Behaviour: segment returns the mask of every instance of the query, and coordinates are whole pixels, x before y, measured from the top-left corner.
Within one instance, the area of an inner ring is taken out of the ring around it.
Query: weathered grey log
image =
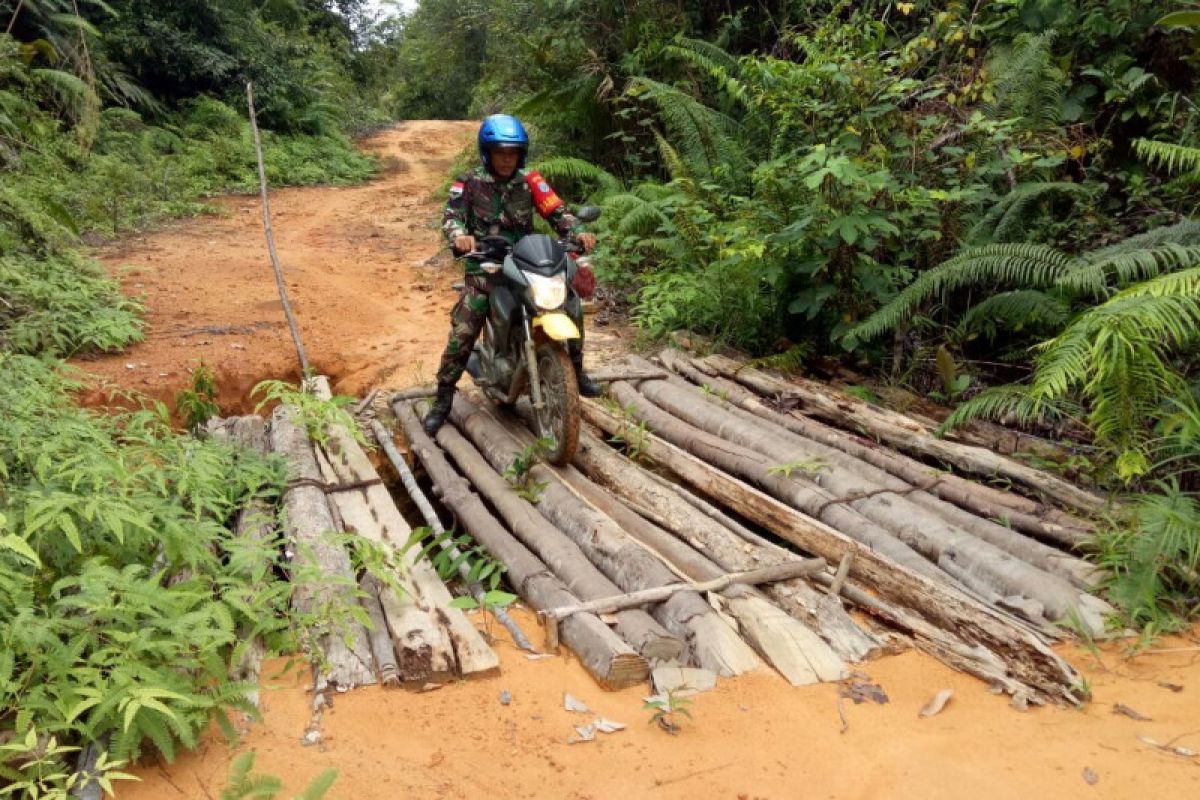
[[[707,385],[720,397],[745,410],[812,440],[834,448],[883,470],[948,502],[953,503],[982,517],[998,519],[1014,528],[1067,547],[1078,547],[1090,538],[1092,526],[1086,521],[1020,496],[967,480],[961,477],[930,466],[849,431],[843,431],[796,412],[782,413],[768,407],[759,395],[739,384],[702,367],[677,351],[664,351],[661,356],[670,368],[701,386]]]
[[[96,774],[98,761],[101,754],[107,746],[108,737],[102,737],[101,744],[89,743],[79,752],[76,764],[76,772],[85,777],[71,791],[71,797],[77,800],[103,800],[105,793]]]
[[[378,582],[371,574],[365,574],[359,581],[360,601],[371,623],[368,631],[370,647],[377,667],[379,682],[384,685],[397,685],[400,681],[400,673],[395,651],[385,618],[380,598]]]
[[[582,434],[574,463],[593,480],[617,495],[639,514],[700,550],[725,571],[743,571],[766,565],[798,560],[799,556],[752,533],[710,504],[623,457],[586,430]],[[861,661],[879,650],[880,643],[857,625],[837,601],[813,589],[806,581],[798,579],[766,585],[762,590],[794,617],[810,624],[843,660]]]
[[[323,489],[318,488],[323,482],[309,438],[303,428],[294,422],[292,409],[281,405],[273,412],[270,433],[271,449],[286,461],[289,486],[284,495],[283,503],[293,566],[292,579],[296,584],[291,603],[294,612],[318,625],[336,621],[337,629],[320,633],[317,643],[322,655],[314,660],[318,683],[327,682],[344,688],[375,683],[367,634],[361,625],[347,617],[337,620],[315,619],[327,609],[348,608],[356,603],[355,590],[357,583],[344,547],[330,539],[335,527]]]
[[[843,679],[847,673],[846,665],[817,634],[772,604],[752,586],[784,579],[800,579],[824,570],[827,564],[821,559],[783,563],[744,572],[726,573],[717,565],[669,533],[643,518],[576,472],[568,478],[569,485],[595,507],[613,519],[625,531],[691,581],[677,586],[699,592],[721,592],[723,609],[738,623],[738,630],[759,655],[794,686]],[[670,587],[659,587],[624,596],[647,598],[674,589]]]
[[[988,450],[935,437],[919,424],[907,419],[902,415],[872,406],[866,402],[805,379],[782,380],[723,356],[706,356],[698,362],[765,395],[789,395],[802,400],[806,413],[832,422],[849,430],[864,431],[895,447],[952,465],[959,469],[988,478],[1001,477],[1010,480],[1036,495],[1051,498],[1067,507],[1089,514],[1102,513],[1108,504],[1105,499],[1059,478]]]
[[[581,501],[562,481],[554,469],[540,463],[529,470],[530,477],[543,485],[536,509],[578,545],[593,563],[624,591],[634,591],[675,582],[672,573],[626,534],[607,517]],[[654,609],[653,614],[668,630],[684,638],[690,663],[725,675],[738,675],[762,666],[761,661],[720,616],[696,593],[684,591],[677,593]],[[521,447],[517,441],[462,396],[457,396],[451,418],[475,444],[494,469],[505,470]]]
[[[467,531],[496,559],[506,566],[508,578],[519,595],[533,608],[540,611],[580,601],[542,562],[497,521],[465,480],[450,466],[442,452],[423,431],[420,420],[408,404],[395,404],[395,409],[411,447],[440,493],[441,500],[450,508]],[[580,614],[562,622],[560,631],[563,642],[576,653],[585,667],[601,684],[611,688],[622,688],[645,681],[649,673],[648,663],[594,614]],[[445,440],[453,432],[459,445],[471,446],[447,425],[439,433]],[[460,464],[467,458],[461,446],[457,458]],[[482,457],[475,453],[473,458],[484,467]],[[675,654],[680,652],[681,644],[676,642]]]
[[[446,530],[428,499],[418,485],[415,477],[402,456],[396,448],[391,436],[378,420],[372,420],[372,433],[401,478],[403,485],[437,540],[440,548],[452,562],[459,564],[459,574],[471,595],[481,608],[485,607],[484,598],[487,590],[477,581],[472,581],[470,577],[471,566],[449,537],[445,537]],[[487,611],[507,629],[518,647],[531,652],[536,651],[519,626],[502,607],[490,606]]]
[[[816,486],[806,485],[771,470],[778,463],[749,449],[704,432],[667,413],[626,383],[618,382],[609,389],[613,397],[636,418],[646,423],[655,433],[695,454],[700,458],[748,481],[780,500],[834,527],[909,569],[935,580],[953,581],[949,576],[891,533],[846,505],[836,502],[838,498]]]
[[[851,570],[852,584],[843,593],[852,600],[854,585],[869,586],[881,603],[876,611],[895,624],[913,632],[917,644],[951,666],[995,683],[1018,699],[1077,701],[1078,673],[1034,635],[1012,624],[995,612],[945,584],[919,574],[715,468],[651,433],[640,443],[641,452],[652,461],[668,469],[687,484],[749,520],[807,552],[835,562],[849,551],[855,555]],[[628,424],[593,401],[582,403],[586,418],[612,436],[623,432]]]
[[[335,493],[331,498],[357,533],[380,544],[392,553],[405,572],[397,578],[404,588],[404,594],[392,593],[391,603],[381,596],[386,617],[390,609],[403,608],[410,618],[408,623],[398,625],[388,616],[394,638],[408,643],[415,653],[425,642],[435,648],[434,661],[441,661],[435,649],[444,640],[448,640],[453,651],[445,659],[461,676],[486,675],[499,670],[499,657],[460,609],[451,606],[453,598],[428,559],[420,557],[416,547],[408,547],[411,531],[370,460],[349,431],[337,425],[329,427],[326,454],[340,484],[359,484],[362,489]],[[327,378],[318,376],[310,380],[317,397],[331,397]],[[399,653],[402,668],[420,662]],[[381,594],[388,595],[391,587],[384,585]],[[441,627],[445,632],[430,629]]]
[[[466,438],[451,426],[444,426],[437,434],[437,443],[453,457],[459,469],[492,505],[508,527],[526,547],[532,550],[573,593],[585,600],[620,593],[620,589],[591,562],[581,549],[512,489]],[[645,658],[653,661],[678,659],[683,653],[684,641],[669,631],[645,610],[632,609],[617,614],[617,632]]]
[[[1105,615],[1113,610],[1106,603],[1074,587],[1067,579],[1047,572],[948,521],[956,509],[948,508],[944,516],[916,502],[909,496],[924,494],[894,476],[836,450],[807,439],[739,409],[706,402],[690,384],[679,385],[665,379],[640,382],[639,391],[659,407],[699,429],[762,454],[779,465],[807,460],[819,464],[814,473],[794,478],[798,484],[822,489],[890,532],[987,599],[1043,625],[1045,616],[1054,621],[1075,617],[1095,636],[1104,633]],[[970,527],[988,533],[982,519],[977,526],[971,517]],[[1002,529],[1001,533],[1018,540],[1024,537]],[[935,505],[941,501],[926,495]]]

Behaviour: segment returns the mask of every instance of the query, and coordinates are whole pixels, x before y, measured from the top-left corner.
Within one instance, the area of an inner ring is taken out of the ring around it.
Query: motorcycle
[[[569,463],[578,445],[581,412],[577,381],[568,351],[568,342],[582,338],[582,302],[571,287],[582,260],[578,243],[541,234],[526,235],[513,246],[503,236],[484,236],[477,239],[476,249],[459,258],[477,258],[483,271],[493,276],[487,320],[466,367],[469,375],[490,399],[503,406],[513,405],[524,393],[530,396],[536,437],[550,442],[544,458],[555,466]],[[600,208],[584,207],[576,214],[584,223],[599,218]]]

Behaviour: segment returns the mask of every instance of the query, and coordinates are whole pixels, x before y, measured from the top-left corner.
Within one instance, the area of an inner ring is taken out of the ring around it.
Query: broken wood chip
[[[1198,755],[1197,751],[1188,748],[1175,745],[1170,742],[1163,744],[1147,736],[1139,735],[1138,740],[1152,747],[1173,755],[1185,758],[1193,758]]]
[[[564,693],[564,708],[569,711],[577,713],[589,713],[590,709],[586,704],[576,698],[569,693]]]
[[[856,705],[870,699],[877,704],[885,704],[889,702],[889,698],[879,685],[871,681],[869,677],[861,673],[853,673],[850,678],[842,682],[839,691],[839,696],[852,700]]]
[[[552,658],[554,654],[548,653],[532,653],[526,655],[527,660],[536,661],[548,658]]]
[[[417,691],[420,693],[428,692],[437,690],[442,688],[443,684],[431,682],[427,682],[420,687]]]
[[[1160,681],[1157,685],[1175,693],[1183,692],[1184,686],[1164,681]]]
[[[930,717],[939,714],[953,696],[954,693],[952,689],[947,688],[939,691],[933,697],[919,712],[919,717]]]
[[[595,729],[593,725],[587,725],[583,726],[575,726],[576,735],[568,739],[568,744],[590,742],[595,739]]]
[[[1115,703],[1112,708],[1112,713],[1126,716],[1136,721],[1151,721],[1151,718],[1121,703]]]
[[[608,734],[620,731],[626,728],[624,724],[606,719],[598,716],[593,722],[591,727],[600,732]]]
[[[1089,767],[1084,767],[1082,774],[1083,779],[1090,785],[1096,785],[1099,780],[1099,776],[1094,770]]]

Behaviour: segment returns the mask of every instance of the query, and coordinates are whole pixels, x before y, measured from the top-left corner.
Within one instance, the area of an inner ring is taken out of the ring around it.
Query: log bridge
[[[771,373],[732,357],[667,348],[652,362],[634,355],[598,374],[609,396],[583,404],[586,422],[574,462],[562,468],[534,462],[519,493],[510,482],[515,457],[532,446],[527,405],[504,409],[458,394],[448,423],[432,439],[421,429],[430,388],[421,386],[392,396],[369,426],[434,531],[442,527],[404,459],[411,459],[456,525],[506,568],[506,580],[544,624],[546,649],[568,648],[601,685],[615,689],[644,682],[658,664],[679,664],[728,677],[770,667],[793,685],[842,680],[856,663],[910,645],[1011,695],[1014,703],[1078,702],[1079,676],[1049,645],[1076,630],[1101,636],[1110,607],[1092,591],[1103,576],[1079,555],[1106,500],[987,444],[978,429],[963,439],[936,436],[928,422],[866,403],[827,385]],[[350,621],[342,630],[317,636],[325,682],[345,686],[381,681],[412,684],[452,675],[486,674],[498,668],[496,655],[461,613],[429,563],[403,549],[412,532],[365,453],[347,430],[329,430],[323,444],[314,444],[288,408],[276,409],[265,441],[288,462],[290,482],[284,501],[296,581],[307,573],[325,577],[296,587],[295,607],[306,614],[339,596],[362,603],[371,627]],[[322,536],[330,530],[363,536],[385,547],[400,567],[392,581],[354,574],[344,544]],[[393,414],[406,454],[383,423]]]

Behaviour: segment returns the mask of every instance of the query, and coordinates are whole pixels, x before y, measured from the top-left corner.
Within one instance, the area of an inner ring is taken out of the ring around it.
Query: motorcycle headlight
[[[563,272],[551,277],[547,277],[528,272],[523,272],[529,283],[531,297],[535,305],[540,309],[549,311],[561,307],[565,302],[567,295],[567,286],[565,276]]]

